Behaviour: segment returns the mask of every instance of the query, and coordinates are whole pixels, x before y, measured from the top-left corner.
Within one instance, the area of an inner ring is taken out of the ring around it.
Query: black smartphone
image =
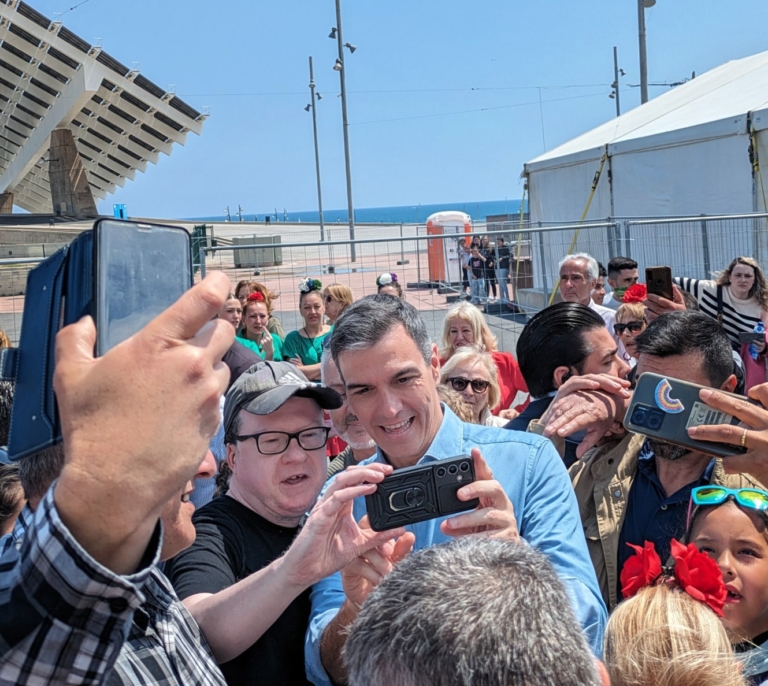
[[[480,500],[460,501],[455,494],[460,488],[475,480],[474,464],[469,454],[396,470],[381,482],[375,492],[365,497],[367,510],[371,528],[375,531],[383,531],[455,513],[471,510],[478,506]]]
[[[746,332],[739,332],[738,339],[740,344],[750,344],[754,342],[762,342],[766,340],[766,333]]]
[[[192,284],[192,268],[189,232],[179,227],[112,220],[99,220],[94,228],[94,310],[97,333],[96,354],[100,356],[138,331],[177,300]]]
[[[719,443],[692,439],[686,430],[692,426],[725,424],[738,425],[740,420],[705,403],[699,398],[699,391],[706,387],[677,379],[647,372],[639,376],[635,390],[624,420],[624,427],[630,431],[694,450],[722,457],[745,453],[746,448]],[[745,397],[732,394],[727,394],[744,402]]]
[[[658,266],[654,267],[649,267],[645,269],[647,292],[670,300],[674,300],[673,287],[671,268],[667,266]]]

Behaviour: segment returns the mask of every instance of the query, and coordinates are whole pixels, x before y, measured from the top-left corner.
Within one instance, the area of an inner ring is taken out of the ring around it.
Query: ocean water
[[[501,200],[398,206],[371,208],[355,208],[354,213],[356,223],[383,223],[387,224],[406,223],[424,224],[430,215],[436,212],[454,210],[465,212],[475,221],[484,221],[486,216],[504,214],[520,214],[520,199]],[[279,208],[269,214],[272,222],[280,221],[308,223],[315,224],[319,223],[319,215],[317,210],[294,212]],[[323,210],[325,223],[347,223],[348,214],[346,209]],[[267,213],[252,214],[243,212],[243,221],[263,221]],[[198,217],[192,219],[202,221],[226,221],[226,216]],[[238,221],[237,213],[231,213],[231,221]]]

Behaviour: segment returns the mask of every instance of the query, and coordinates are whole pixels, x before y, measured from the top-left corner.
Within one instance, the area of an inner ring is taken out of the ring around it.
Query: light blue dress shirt
[[[443,405],[444,416],[440,429],[419,464],[469,453],[474,446],[480,449],[495,478],[502,486],[513,505],[520,535],[529,544],[547,556],[565,586],[575,615],[595,656],[601,656],[604,631],[607,615],[593,567],[588,553],[577,503],[570,479],[561,459],[550,441],[534,434],[464,423]],[[310,622],[306,637],[305,654],[308,679],[318,686],[327,686],[331,683],[322,665],[319,648],[322,633],[343,604],[345,598],[339,572],[320,581],[312,589]],[[405,527],[416,535],[415,550],[446,542],[450,538],[439,530],[444,517]],[[359,521],[366,512],[364,497],[354,500],[354,518]],[[376,455],[362,463],[385,462],[380,450]]]

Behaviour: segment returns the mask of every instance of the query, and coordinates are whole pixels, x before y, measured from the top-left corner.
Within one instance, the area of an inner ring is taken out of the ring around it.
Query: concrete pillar
[[[13,208],[14,196],[12,192],[7,192],[3,193],[0,193],[0,214],[13,214]]]
[[[51,192],[53,215],[64,215],[77,218],[88,218],[97,216],[97,210],[87,177],[76,147],[72,132],[68,127],[52,130],[49,157],[49,177]]]

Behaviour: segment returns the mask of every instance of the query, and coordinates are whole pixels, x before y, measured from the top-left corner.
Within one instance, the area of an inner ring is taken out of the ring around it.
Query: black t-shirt
[[[507,246],[498,246],[497,248],[499,263],[499,269],[510,269],[510,248]]]
[[[282,555],[296,536],[298,529],[276,526],[229,496],[220,496],[201,508],[193,517],[197,535],[194,545],[180,553],[166,566],[166,573],[181,600],[198,593],[217,593],[261,569]],[[310,613],[309,589],[291,603],[279,618],[256,643],[232,660],[220,666],[229,685],[268,684],[272,686],[288,686],[309,684],[305,677],[304,656],[304,640]],[[243,612],[258,612],[258,608],[242,607]]]

